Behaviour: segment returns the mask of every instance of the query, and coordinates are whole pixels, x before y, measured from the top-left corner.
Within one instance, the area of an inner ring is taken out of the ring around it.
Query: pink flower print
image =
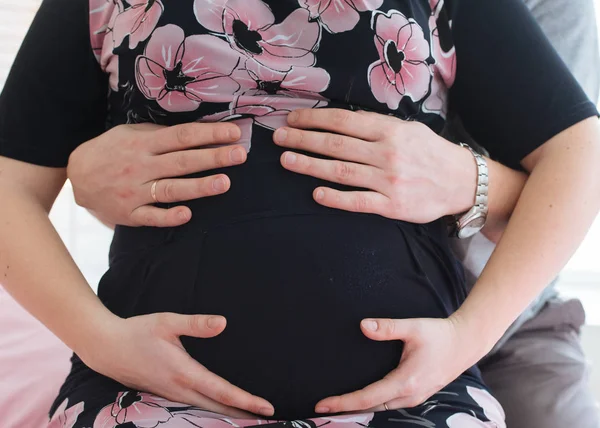
[[[68,399],[65,399],[55,412],[47,428],[73,428],[79,416],[84,410],[84,402],[81,402],[67,409],[68,403]]]
[[[112,31],[114,47],[117,47],[121,45],[126,36],[129,36],[129,49],[135,49],[139,43],[147,39],[156,27],[160,18],[163,15],[164,7],[161,0],[127,0],[130,6],[117,15]]]
[[[89,0],[89,17],[90,39],[92,48],[97,59],[99,59],[101,50],[104,42],[105,36],[109,28],[109,22],[111,21],[111,17],[120,11],[121,4],[114,0]]]
[[[452,37],[450,23],[444,5],[444,0],[430,0],[432,14],[429,20],[429,26],[431,34],[431,46],[432,56],[435,61],[435,70],[440,73],[445,83],[448,88],[452,86],[454,82],[456,74],[456,53]]]
[[[488,392],[484,390],[467,386],[467,392],[471,397],[483,410],[484,414],[489,421],[485,422],[481,421],[470,415],[465,413],[459,413],[448,418],[446,422],[449,428],[506,428],[505,418],[505,414],[499,402]]]
[[[89,4],[90,14],[89,20],[90,30],[90,40],[93,51],[96,58],[99,62],[102,69],[105,73],[109,74],[109,82],[112,90],[117,91],[119,78],[118,67],[118,56],[113,54],[113,44],[111,38],[105,36],[112,30],[116,18],[123,9],[121,0],[90,0]]]
[[[297,67],[293,66],[288,72],[281,72],[270,69],[260,64],[254,60],[247,60],[244,66],[235,70],[232,76],[240,85],[244,95],[281,95],[291,97],[302,97],[323,99],[319,93],[327,89],[330,82],[330,76],[324,69],[313,67]]]
[[[308,9],[310,14],[310,18],[314,20],[319,20],[325,29],[331,33],[339,33],[352,30],[360,20],[359,12],[370,11],[376,10],[383,4],[383,0],[299,0],[299,4],[303,7]]]
[[[301,8],[294,10],[282,23],[275,25],[274,15],[268,6],[260,0],[195,0],[194,9],[196,17],[199,23],[209,30],[220,34],[224,34],[233,49],[255,60],[265,66],[278,71],[289,71],[292,66],[312,66],[315,62],[314,52],[318,45],[320,38],[320,27],[318,23],[309,20],[310,16],[308,10]]]
[[[279,96],[251,97],[245,96],[239,96],[233,109],[234,113],[253,117],[256,124],[268,129],[274,130],[283,126],[287,126],[287,116],[290,112],[298,109],[319,108],[327,105],[327,101],[320,99],[294,98]]]
[[[419,101],[426,95],[429,90],[431,78],[431,70],[426,61],[429,56],[429,46],[424,37],[423,29],[412,19],[408,19],[400,12],[393,10],[386,14],[381,12],[374,12],[373,21],[373,28],[376,34],[374,39],[380,59],[369,66],[368,74],[369,84],[375,97],[379,102],[387,104],[388,108],[396,111],[403,96],[408,96],[414,101]]]
[[[440,75],[436,74],[433,77],[431,84],[431,91],[423,103],[422,108],[423,112],[428,113],[437,114],[445,119],[447,116],[447,107],[448,89],[445,84]]]
[[[464,413],[456,413],[448,418],[446,422],[449,428],[497,428],[496,424],[489,422],[485,422],[478,419],[474,416],[470,414]]]
[[[373,413],[364,413],[360,414],[340,415],[336,416],[311,419],[317,427],[326,426],[326,428],[361,428],[368,427],[375,414]]]
[[[199,121],[204,122],[226,122],[230,121],[237,124],[240,127],[242,136],[235,144],[239,144],[246,148],[250,152],[252,135],[252,126],[255,124],[268,129],[273,130],[287,125],[287,116],[291,111],[302,108],[315,108],[327,106],[327,101],[316,99],[300,98],[296,98],[281,96],[239,96],[231,105],[229,110],[204,117]]]
[[[94,422],[93,428],[114,428],[120,424],[133,423],[138,428],[153,428],[172,419],[172,414],[166,408],[167,406],[172,407],[187,407],[184,404],[171,402],[167,400],[150,394],[131,391],[119,393],[115,402],[104,407],[98,414]]]
[[[173,411],[173,417],[167,422],[160,425],[160,428],[181,428],[185,427],[220,428],[234,428],[256,427],[261,425],[267,428],[271,426],[280,427],[301,428],[320,427],[335,428],[362,428],[367,427],[369,422],[373,419],[374,414],[370,413],[351,415],[345,415],[312,419],[308,420],[280,421],[272,421],[257,419],[231,419],[204,411],[192,409],[179,412]]]
[[[230,49],[227,43],[212,35],[196,35],[185,38],[183,30],[175,25],[170,24],[156,29],[145,49],[144,55],[139,56],[136,61],[136,78],[138,87],[148,99],[156,100],[163,109],[170,112],[186,112],[196,110],[202,101],[221,102],[230,102],[233,98],[233,94],[239,90],[239,86],[230,76],[240,61],[239,55]]]
[[[200,410],[193,409],[179,412],[173,412],[173,417],[167,422],[160,425],[160,428],[182,428],[186,427],[195,428],[199,427],[206,428],[234,428],[255,427],[259,425],[268,425],[268,421],[257,419],[232,419],[212,413]]]
[[[506,428],[505,419],[505,413],[501,405],[488,391],[481,389],[467,386],[467,392],[473,399],[483,410],[485,415],[489,420],[494,422],[497,428]]]

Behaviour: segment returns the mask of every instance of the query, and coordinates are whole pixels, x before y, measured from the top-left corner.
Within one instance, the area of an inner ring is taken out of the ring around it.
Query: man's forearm
[[[491,346],[529,303],[561,270],[582,240],[597,214],[600,206],[600,180],[595,170],[600,158],[600,129],[596,118],[590,118],[559,134],[527,158],[526,164],[535,165],[524,189],[507,229],[472,292],[459,310],[459,317],[469,319],[474,328],[483,333],[479,338]]]
[[[485,228],[481,232],[491,241],[497,243],[501,236],[515,207],[527,180],[527,174],[513,170],[497,162],[487,159],[490,179],[489,181],[488,216]]]

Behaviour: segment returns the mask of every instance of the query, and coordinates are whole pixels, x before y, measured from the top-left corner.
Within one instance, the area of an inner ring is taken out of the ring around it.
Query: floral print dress
[[[244,143],[250,151],[253,124],[272,130],[285,124],[286,114],[295,109],[331,106],[351,106],[385,112],[401,112],[404,119],[423,120],[437,128],[442,126],[445,115],[447,93],[456,73],[456,60],[443,0],[419,2],[419,14],[427,17],[419,23],[413,17],[415,5],[396,11],[397,1],[383,8],[384,0],[307,0],[276,2],[257,0],[194,0],[187,12],[195,18],[194,26],[186,27],[180,20],[167,17],[184,14],[182,5],[173,6],[165,0],[123,2],[119,1],[91,0],[90,5],[91,44],[102,68],[110,77],[112,104],[120,101],[120,108],[111,118],[116,123],[129,123],[149,120],[171,124],[181,118],[203,121],[234,121],[243,129]],[[357,50],[362,55],[346,63],[324,61],[335,48],[350,56]]]
[[[254,163],[265,169],[278,165],[278,154],[270,141],[271,131],[285,124],[287,114],[295,109],[331,107],[371,111],[425,124],[438,133],[444,128],[450,105],[460,114],[466,128],[500,161],[517,168],[521,159],[557,133],[597,113],[544,38],[520,0],[478,1],[474,0],[44,0],[0,98],[0,155],[35,164],[63,168],[75,147],[114,125],[152,122],[166,126],[195,121],[205,122],[234,121],[242,130],[242,141]],[[110,383],[106,390],[64,387],[51,413],[50,428],[161,427],[246,427],[262,425],[298,428],[419,427],[505,427],[502,409],[476,376],[462,376],[417,408],[293,420],[234,419]],[[84,367],[71,380],[76,383],[101,376]],[[28,122],[34,116],[39,125],[32,128]],[[83,364],[74,356],[74,368]]]

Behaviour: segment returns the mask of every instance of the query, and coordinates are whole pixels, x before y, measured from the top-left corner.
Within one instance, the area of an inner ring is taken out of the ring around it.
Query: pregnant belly
[[[191,356],[219,375],[236,385],[273,403],[278,418],[291,419],[312,416],[316,402],[328,396],[351,392],[380,379],[397,366],[401,355],[401,342],[373,342],[362,334],[358,324],[364,317],[446,317],[460,301],[456,274],[426,227],[400,223],[374,216],[347,214],[312,215],[268,217],[242,221],[207,228],[190,226],[160,245],[136,256],[126,255],[116,262],[100,285],[100,296],[113,311],[122,316],[166,311],[183,313],[220,314],[228,317],[227,329],[214,339],[183,338],[184,345]]]

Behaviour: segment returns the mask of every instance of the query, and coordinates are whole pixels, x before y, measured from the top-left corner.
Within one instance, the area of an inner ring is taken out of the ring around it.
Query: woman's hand
[[[389,373],[385,378],[358,391],[340,396],[326,398],[317,404],[315,412],[322,413],[352,412],[365,410],[379,411],[414,407],[421,404],[454,380],[470,367],[477,363],[490,350],[483,343],[489,342],[479,340],[476,331],[459,317],[454,315],[446,319],[367,319],[362,321],[361,329],[368,338],[378,341],[400,340],[404,342],[404,348],[398,368]]]
[[[473,206],[476,187],[476,165],[469,151],[442,138],[421,123],[403,121],[394,117],[374,113],[358,112],[336,109],[307,109],[291,112],[288,117],[289,127],[277,129],[273,140],[280,146],[329,156],[335,160],[325,160],[288,151],[282,155],[281,162],[286,169],[341,184],[367,189],[363,191],[344,192],[325,187],[315,189],[313,196],[318,203],[330,207],[344,210],[378,214],[389,218],[418,223],[426,223],[447,215],[463,212]],[[317,132],[312,129],[329,132]]]
[[[240,418],[251,417],[249,413],[240,410],[271,417],[274,412],[273,406],[264,399],[251,395],[209,371],[188,355],[178,337],[185,336],[208,338],[219,335],[226,327],[225,317],[204,315],[182,315],[170,313],[159,313],[125,319],[115,318],[114,323],[107,325],[105,331],[91,338],[90,342],[76,351],[82,360],[92,369],[133,389],[152,393],[172,401],[193,405],[209,411]]]
[[[230,123],[189,123],[170,127],[164,127],[152,124],[124,125],[116,127],[81,145],[71,154],[67,171],[77,203],[92,212],[99,220],[108,225],[174,227],[185,223],[191,219],[191,212],[188,207],[180,206],[164,209],[153,206],[154,202],[173,203],[226,193],[230,187],[230,181],[227,175],[219,174],[198,178],[174,178],[203,171],[243,164],[247,157],[246,150],[238,145],[231,145],[239,141],[241,131],[237,125]],[[219,148],[206,148],[216,144],[227,144]],[[153,190],[157,200],[152,200]]]

